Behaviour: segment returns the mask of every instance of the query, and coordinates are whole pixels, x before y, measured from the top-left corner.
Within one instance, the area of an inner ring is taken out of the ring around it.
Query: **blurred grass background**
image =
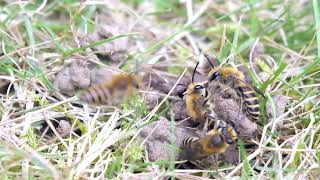
[[[206,171],[203,176],[215,178],[224,177],[223,173],[229,177],[242,176],[246,178],[261,178],[290,179],[294,177],[307,178],[317,177],[320,162],[319,105],[320,67],[320,25],[319,4],[318,0],[267,0],[263,1],[251,0],[224,1],[220,0],[165,0],[81,1],[66,0],[0,1],[0,80],[10,82],[8,86],[1,86],[0,127],[0,179],[18,179],[23,178],[36,179],[121,178],[139,178],[150,176],[161,179],[168,176],[181,177],[203,171],[183,170],[175,169],[174,161],[149,162],[141,140],[137,135],[147,113],[143,103],[137,98],[122,107],[130,116],[120,115],[112,110],[106,125],[102,126],[98,110],[95,116],[82,109],[77,112],[72,109],[68,99],[64,102],[50,97],[57,92],[51,81],[55,74],[65,63],[65,59],[78,53],[87,53],[86,49],[127,37],[135,41],[143,39],[144,47],[135,48],[129,52],[128,60],[123,69],[135,67],[135,62],[144,63],[159,63],[157,57],[165,47],[167,56],[165,64],[176,64],[168,67],[171,74],[181,74],[186,66],[191,64],[185,62],[191,58],[196,59],[199,55],[196,49],[181,43],[181,39],[191,35],[203,50],[216,56],[221,63],[244,64],[247,69],[254,84],[266,93],[267,99],[261,106],[271,101],[274,95],[281,94],[292,98],[286,109],[287,116],[274,117],[271,121],[259,123],[262,132],[269,135],[264,143],[254,155],[265,152],[269,158],[264,167],[253,168],[252,154],[241,153],[244,166],[233,165]],[[112,13],[124,15],[121,20],[128,20],[130,25],[135,24],[147,29],[155,28],[154,35],[161,41],[147,42],[144,31],[137,32],[133,30],[120,35],[95,42],[85,46],[79,45],[79,36],[94,32],[97,28],[96,20],[97,14],[105,14],[112,17]],[[81,128],[82,136],[73,135],[52,144],[47,144],[36,131],[43,118],[38,120],[36,115],[45,111],[61,112],[74,121]],[[253,72],[249,60],[252,47],[258,43],[264,47],[256,66],[266,72],[268,77],[263,81]],[[279,124],[291,130],[295,133],[287,137],[273,127]],[[156,120],[163,112],[153,113],[151,120]],[[83,123],[79,123],[80,116],[88,120]],[[125,122],[120,129],[116,128],[120,121]],[[280,146],[281,143],[287,141],[291,143]],[[142,111],[129,111],[136,108]]]

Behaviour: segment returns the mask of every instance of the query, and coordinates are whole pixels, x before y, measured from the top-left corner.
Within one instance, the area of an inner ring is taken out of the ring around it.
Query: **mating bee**
[[[234,128],[225,124],[217,128],[215,128],[207,132],[207,134],[203,137],[198,138],[196,137],[191,137],[187,138],[182,142],[183,154],[182,154],[184,158],[190,161],[199,160],[209,156],[216,153],[224,153],[229,146],[234,143],[237,139],[237,134]]]
[[[193,72],[192,78],[192,82],[188,85],[187,89],[183,95],[186,95],[185,100],[187,113],[191,118],[195,120],[201,124],[203,124],[206,118],[206,116],[205,105],[208,99],[209,95],[207,90],[206,89],[206,83],[201,82],[197,83],[194,82],[194,77],[196,69],[199,63],[197,63]]]
[[[255,91],[262,95],[263,97],[263,93],[259,90],[246,83],[244,74],[240,71],[233,67],[215,67],[211,64],[213,68],[212,69],[209,73],[208,76],[208,82],[216,81],[229,86],[235,89],[238,94],[242,99],[244,102],[245,109],[248,116],[251,120],[258,120],[259,118],[260,110],[258,98],[254,91]]]
[[[127,97],[131,95],[135,92],[135,90],[139,88],[139,82],[136,76],[131,74],[126,73],[120,73],[122,74],[113,75],[111,79],[105,82],[94,85],[85,90],[80,93],[80,100],[85,102],[97,104],[116,104],[120,102],[125,97]]]

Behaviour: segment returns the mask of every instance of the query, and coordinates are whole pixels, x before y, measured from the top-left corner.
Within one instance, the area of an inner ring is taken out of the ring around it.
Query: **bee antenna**
[[[205,59],[207,60],[212,67],[213,69],[214,67],[214,66],[210,60],[209,56],[206,54],[204,54]]]
[[[181,83],[177,84],[178,87],[178,85],[186,87],[188,86],[184,84],[179,84]]]
[[[192,79],[192,84],[194,82],[194,78],[196,70],[199,64],[199,62],[198,62],[195,67],[193,72]]]

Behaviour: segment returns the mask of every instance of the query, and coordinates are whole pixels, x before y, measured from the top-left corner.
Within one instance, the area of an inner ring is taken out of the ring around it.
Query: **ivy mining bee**
[[[126,73],[120,73],[122,74],[113,75],[111,79],[106,81],[105,82],[96,84],[82,91],[79,96],[81,101],[82,101],[95,104],[116,104],[120,102],[126,97],[128,97],[134,94],[135,90],[139,89],[139,81],[137,77],[135,75]]]
[[[209,98],[210,100],[209,94],[206,88],[206,82],[199,82],[195,83],[194,80],[195,72],[197,67],[199,63],[198,62],[194,69],[192,77],[192,82],[187,86],[187,90],[182,94],[185,96],[185,100],[187,113],[192,119],[199,123],[203,125],[206,119],[206,112],[205,105],[207,102]]]
[[[245,82],[245,77],[243,73],[237,69],[233,67],[214,67],[209,60],[210,65],[211,64],[212,68],[208,75],[208,81],[209,83],[214,82],[216,82],[224,84],[236,90],[237,94],[241,97],[241,99],[243,102],[247,115],[251,120],[257,120],[259,119],[260,109],[258,98],[256,94],[254,93],[256,92],[264,97],[263,92],[249,84]]]
[[[237,134],[234,128],[230,126],[229,126],[225,123],[219,123],[220,124],[218,128],[215,128],[207,132],[208,133],[204,136],[199,138],[197,137],[190,137],[183,140],[182,145],[182,155],[186,160],[191,161],[199,160],[209,156],[213,154],[217,154],[224,153],[226,150],[230,145],[235,143],[237,139]]]

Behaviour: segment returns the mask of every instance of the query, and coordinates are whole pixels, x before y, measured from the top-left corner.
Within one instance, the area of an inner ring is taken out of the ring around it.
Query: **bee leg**
[[[238,101],[240,101],[240,106],[239,111],[241,111],[239,112],[244,111],[244,108],[243,104],[244,102],[242,98]]]
[[[201,161],[199,160],[193,160],[195,161],[191,161],[189,162],[198,168],[203,169],[205,169],[205,167],[203,167]]]
[[[238,101],[239,107],[240,105],[238,113],[238,117],[240,117],[241,112],[244,112],[245,111],[242,98],[241,97]]]
[[[206,132],[211,130],[215,128],[216,121],[215,123],[216,120],[212,114],[211,113],[207,113],[206,115],[207,119],[206,117],[207,121],[207,130],[206,128],[207,131]]]
[[[205,135],[208,130],[209,118],[206,118],[202,129],[202,135],[205,136]]]
[[[224,137],[226,143],[229,144],[233,144],[234,142],[232,138],[228,132],[228,128],[227,125],[222,125],[224,126],[220,127],[221,129],[221,133]]]
[[[217,119],[214,125],[214,129],[220,129],[224,126],[223,125],[222,121],[218,119],[218,121]]]
[[[215,162],[215,168],[218,169],[220,168],[218,166],[219,162],[218,164],[219,158],[219,154],[213,154],[213,155]]]

